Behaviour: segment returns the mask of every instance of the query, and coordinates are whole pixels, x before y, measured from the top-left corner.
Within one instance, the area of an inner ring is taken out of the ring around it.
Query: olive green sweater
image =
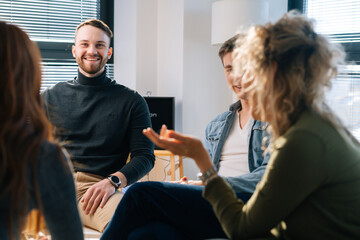
[[[282,237],[289,239],[360,239],[360,147],[358,142],[344,132],[338,131],[325,120],[309,110],[304,110],[294,125],[282,136],[275,141],[273,152],[265,173],[248,203],[244,205],[242,201],[237,199],[229,186],[222,178],[218,177],[209,182],[204,190],[203,195],[211,204],[227,235],[232,239],[244,239],[265,236],[282,221],[283,230]]]

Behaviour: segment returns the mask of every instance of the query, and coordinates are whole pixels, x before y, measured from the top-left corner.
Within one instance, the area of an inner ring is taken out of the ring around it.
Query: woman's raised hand
[[[210,169],[213,165],[207,152],[202,144],[200,140],[190,136],[186,136],[179,133],[173,130],[168,130],[166,126],[163,125],[160,132],[160,135],[156,133],[153,129],[149,128],[143,130],[144,135],[145,135],[158,146],[162,148],[166,149],[170,151],[174,154],[188,157],[194,159],[196,163],[202,172]]]

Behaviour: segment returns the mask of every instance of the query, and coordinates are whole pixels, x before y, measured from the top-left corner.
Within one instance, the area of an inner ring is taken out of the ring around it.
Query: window
[[[42,63],[43,79],[41,91],[48,87],[53,85],[60,81],[65,81],[70,80],[77,75],[77,64],[71,53],[71,48],[74,42],[74,32],[78,24],[87,19],[93,18],[102,19],[113,30],[113,1],[103,0],[36,0],[2,0],[0,3],[0,19],[18,25],[29,34],[30,38],[37,43],[41,52],[43,62]],[[107,63],[107,75],[113,79],[113,64],[112,60]]]
[[[340,72],[337,78],[332,81],[332,89],[327,95],[327,99],[329,104],[355,136],[360,141],[360,56],[359,52],[360,48],[360,25],[358,24],[360,20],[360,0],[344,0],[340,1],[336,0],[289,0],[289,10],[296,8],[303,12],[307,16],[315,20],[315,28],[317,32],[328,36],[332,41],[341,43],[344,47],[347,53],[347,65],[341,67]]]

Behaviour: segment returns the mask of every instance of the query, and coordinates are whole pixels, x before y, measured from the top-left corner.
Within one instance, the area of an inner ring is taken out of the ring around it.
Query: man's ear
[[[110,59],[112,55],[113,51],[112,47],[110,47],[108,51],[108,59]]]
[[[76,58],[75,51],[75,45],[72,45],[72,54],[74,58]]]

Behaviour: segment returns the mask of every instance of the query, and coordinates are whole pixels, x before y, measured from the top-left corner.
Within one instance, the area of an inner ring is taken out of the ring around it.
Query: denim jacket
[[[249,171],[250,173],[234,177],[224,177],[236,192],[247,193],[252,194],[254,191],[257,184],[261,179],[264,172],[270,156],[269,152],[264,155],[262,144],[263,138],[268,135],[266,128],[269,124],[254,120],[252,128],[248,136],[249,149],[248,153]],[[206,126],[206,136],[204,144],[213,162],[216,169],[218,170],[222,149],[231,128],[237,110],[241,109],[241,102],[239,101],[231,105],[228,111],[219,115]]]

